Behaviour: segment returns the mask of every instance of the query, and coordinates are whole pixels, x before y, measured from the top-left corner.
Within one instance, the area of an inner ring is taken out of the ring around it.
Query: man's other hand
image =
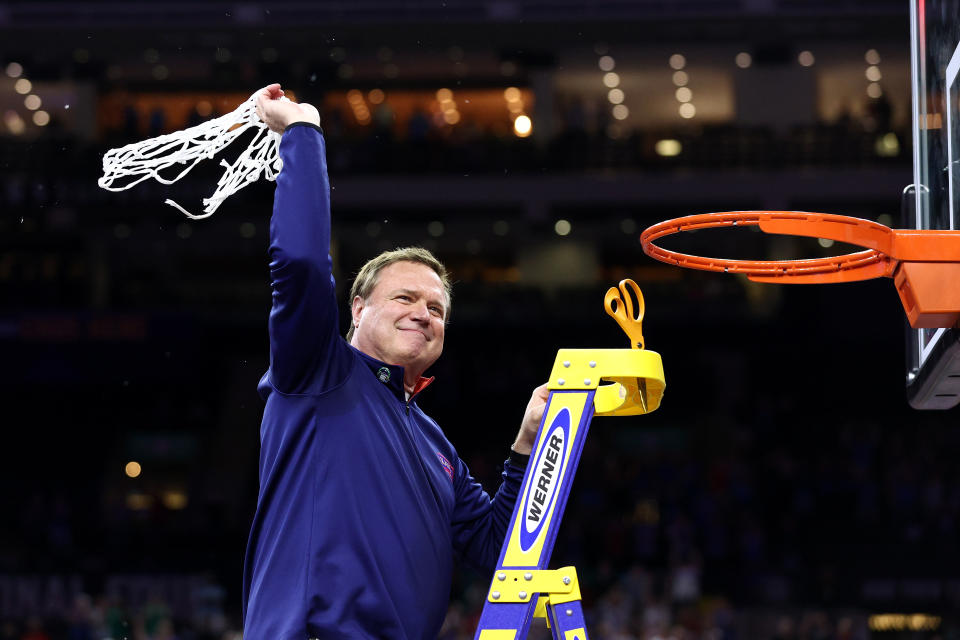
[[[524,417],[516,440],[511,449],[517,453],[527,455],[531,455],[535,442],[537,433],[549,395],[549,391],[546,383],[534,389],[525,411]]]
[[[273,132],[282,133],[287,126],[295,122],[308,122],[319,126],[320,122],[319,113],[315,107],[307,103],[295,103],[286,98],[280,84],[274,83],[263,88],[257,93],[256,106],[256,114]]]

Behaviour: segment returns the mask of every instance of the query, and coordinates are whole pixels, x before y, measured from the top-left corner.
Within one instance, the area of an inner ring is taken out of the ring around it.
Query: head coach
[[[330,255],[330,205],[324,141],[316,108],[286,100],[279,85],[266,86],[258,96],[257,114],[274,131],[282,133],[280,148],[283,167],[278,177],[270,226],[270,264],[272,303],[269,319],[270,365],[258,388],[266,402],[260,434],[259,496],[245,557],[243,595],[246,640],[307,640],[313,638],[389,638],[418,640],[436,637],[445,616],[455,558],[493,571],[547,398],[546,386],[535,389],[503,472],[501,485],[492,499],[475,480],[439,426],[416,405],[418,394],[434,380],[422,375],[440,357],[451,303],[450,285],[445,268],[429,251],[417,248],[398,249],[375,257],[362,268],[351,289],[351,324],[345,340],[340,331]]]

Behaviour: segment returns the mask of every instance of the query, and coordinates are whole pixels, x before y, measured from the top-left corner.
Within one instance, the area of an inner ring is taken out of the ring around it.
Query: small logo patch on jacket
[[[454,468],[444,455],[437,451],[437,455],[445,471],[453,482],[454,476]]]
[[[377,376],[380,381],[384,383],[388,383],[391,377],[391,371],[386,367],[382,367],[377,371]]]

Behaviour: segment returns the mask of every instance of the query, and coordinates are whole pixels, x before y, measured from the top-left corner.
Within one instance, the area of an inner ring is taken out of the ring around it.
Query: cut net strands
[[[282,167],[279,151],[280,134],[270,131],[255,113],[256,93],[232,112],[190,128],[109,150],[103,157],[103,175],[98,181],[98,186],[111,191],[124,191],[149,178],[168,185],[180,180],[202,160],[212,158],[250,128],[256,128],[257,132],[248,147],[231,163],[221,159],[220,165],[226,169],[212,195],[203,199],[204,214],[193,215],[170,198],[164,201],[192,219],[202,219],[211,216],[226,198],[263,176],[274,182]],[[188,165],[173,178],[164,178],[161,172],[175,165]]]

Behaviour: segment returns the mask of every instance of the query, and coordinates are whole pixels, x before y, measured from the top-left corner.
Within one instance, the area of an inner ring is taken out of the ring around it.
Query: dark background
[[[774,638],[955,637],[960,590],[956,412],[914,412],[905,399],[905,321],[891,281],[826,286],[757,285],[738,277],[676,269],[644,257],[637,238],[645,226],[679,215],[736,209],[799,209],[861,216],[900,227],[901,190],[912,181],[907,2],[483,2],[442,3],[0,3],[0,212],[0,381],[3,520],[0,531],[0,630],[3,638],[237,638],[243,551],[256,497],[260,400],[254,388],[267,367],[267,230],[273,185],[263,180],[231,196],[209,220],[190,222],[162,202],[170,196],[196,214],[220,177],[214,160],[169,188],[150,181],[118,194],[97,188],[102,152],[227,112],[260,86],[276,81],[321,109],[330,160],[336,269],[341,290],[367,258],[396,245],[423,244],[449,265],[456,284],[444,355],[431,372],[438,379],[420,400],[491,492],[532,388],[546,379],[559,347],[626,347],[626,338],[601,309],[605,290],[625,276],[637,279],[646,297],[645,344],[663,356],[668,387],[660,410],[647,417],[594,420],[552,563],[579,566],[593,636],[604,638]],[[843,253],[809,239],[771,237],[745,230],[699,232],[663,241],[669,247],[717,257],[792,258]],[[510,86],[521,88],[534,135],[517,138],[508,109],[471,108],[460,98],[461,121],[445,125],[435,92],[494,97]],[[444,638],[470,637],[488,577],[458,572]],[[614,57],[631,115],[616,121],[597,64],[602,54]],[[883,612],[942,616],[930,632],[877,632]],[[697,117],[680,118],[669,59],[683,53]],[[42,127],[14,85],[28,77],[50,118]],[[881,55],[881,96],[864,77],[868,49]],[[350,91],[359,91],[374,115],[363,123],[347,104]],[[681,142],[679,156],[658,156],[656,143],[667,139]],[[136,479],[123,472],[130,460],[143,466]],[[735,64],[736,53],[750,53],[748,69]],[[803,50],[816,56],[811,67],[797,62]],[[387,96],[379,108],[369,97],[376,88]],[[554,232],[560,219],[571,223],[568,236]]]

